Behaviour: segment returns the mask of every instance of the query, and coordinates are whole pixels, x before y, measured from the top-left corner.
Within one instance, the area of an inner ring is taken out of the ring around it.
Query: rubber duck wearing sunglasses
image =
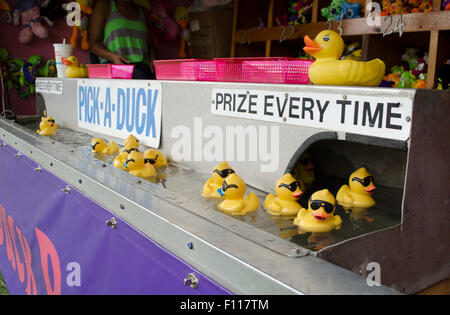
[[[226,161],[221,163],[215,166],[215,168],[213,169],[211,177],[205,182],[202,192],[202,196],[206,198],[222,198],[218,191],[222,186],[224,179],[229,178],[227,177],[235,172]]]
[[[315,180],[314,167],[311,156],[307,153],[304,153],[300,158],[295,169],[296,178],[298,178],[302,182],[307,185],[311,185]]]
[[[119,149],[119,147],[116,142],[111,141],[108,145],[105,140],[100,138],[93,138],[91,141],[92,152],[97,153],[109,155],[116,153]]]
[[[342,220],[339,215],[335,215],[336,201],[333,195],[326,189],[315,192],[312,195],[308,203],[308,210],[302,208],[293,222],[293,224],[299,226],[299,233],[303,234],[307,232],[320,233],[331,232],[331,231],[340,229],[342,224]]]
[[[59,127],[59,125],[55,123],[54,117],[50,116],[46,116],[46,114],[44,111],[44,116],[41,117],[41,121],[39,125],[39,129],[36,132],[41,135],[46,136],[53,136],[56,132],[56,131]]]
[[[132,151],[128,156],[126,162],[125,160],[124,167],[128,170],[130,174],[143,178],[148,178],[152,177],[156,175],[156,171],[154,167],[150,164],[145,164],[143,155],[140,152],[136,151]]]
[[[112,165],[123,170],[129,170],[123,166],[126,161],[128,156],[132,151],[136,151],[139,152],[139,150],[140,140],[135,137],[131,134],[125,139],[124,144],[124,146],[120,151],[118,155],[114,160]]]
[[[301,181],[297,181],[289,172],[284,175],[279,179],[278,179],[275,185],[275,189],[276,195],[272,194],[268,194],[264,202],[264,207],[267,212],[272,215],[280,216],[295,216],[302,208],[297,201],[302,195],[305,189],[304,185]]]
[[[167,159],[166,158],[159,150],[153,149],[147,149],[143,154],[145,164],[150,163],[155,168],[162,168],[167,167],[168,163]]]
[[[232,215],[245,215],[258,209],[259,207],[259,202],[257,197],[252,191],[245,197],[244,197],[246,190],[246,185],[242,178],[235,173],[233,173],[223,181],[222,187],[218,189],[219,194],[226,200],[221,202],[218,206],[219,210]]]
[[[369,208],[375,205],[376,203],[372,196],[376,188],[374,184],[374,179],[372,175],[367,171],[365,167],[361,167],[350,175],[349,180],[349,185],[343,185],[339,190],[336,197],[338,203],[345,208],[350,208],[356,210]]]

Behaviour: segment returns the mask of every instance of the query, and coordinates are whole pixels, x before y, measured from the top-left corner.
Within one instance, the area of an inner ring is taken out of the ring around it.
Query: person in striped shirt
[[[155,75],[152,66],[152,51],[150,45],[151,41],[149,13],[145,8],[137,6],[132,0],[97,0],[90,21],[89,31],[90,35],[90,51],[99,57],[101,63],[125,64],[134,64],[135,68],[133,75],[133,79],[154,79]]]

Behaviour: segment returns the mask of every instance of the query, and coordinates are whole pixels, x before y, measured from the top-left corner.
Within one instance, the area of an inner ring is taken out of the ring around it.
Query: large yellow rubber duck
[[[235,172],[226,161],[216,165],[212,172],[212,176],[205,182],[202,192],[202,196],[206,198],[222,198],[218,191],[222,186],[224,179],[229,178],[227,177]]]
[[[68,78],[86,78],[88,77],[88,73],[87,69],[85,65],[81,65],[80,66],[79,61],[75,56],[71,56],[67,58],[63,58],[62,63],[67,66],[66,71],[65,73]]]
[[[272,194],[268,194],[264,202],[264,208],[269,214],[279,216],[279,215],[288,216],[293,216],[297,214],[302,208],[297,201],[303,193],[305,188],[303,183],[295,179],[290,173],[287,173],[277,180],[275,185],[275,189],[276,195]]]
[[[247,197],[244,197],[246,190],[246,185],[242,178],[234,172],[224,180],[222,186],[219,190],[219,193],[225,200],[221,202],[218,206],[219,210],[232,215],[245,215],[253,211],[257,210],[259,206],[259,202],[257,196],[252,192],[249,193]]]
[[[308,153],[304,153],[300,158],[296,166],[295,171],[295,176],[302,182],[307,185],[311,185],[315,180],[314,167],[311,157]]]
[[[46,112],[44,110],[44,116],[41,117],[41,121],[39,125],[39,129],[36,132],[41,135],[46,136],[53,136],[56,132],[56,131],[59,127],[59,125],[55,123],[54,117],[50,116],[46,116]]]
[[[123,165],[128,169],[130,174],[143,178],[148,178],[152,177],[156,175],[156,171],[154,167],[150,164],[146,164],[144,163],[144,159],[142,153],[136,151],[132,151],[128,156],[126,161]]]
[[[124,141],[124,146],[120,151],[118,155],[114,160],[113,162],[113,166],[119,168],[123,170],[129,170],[123,166],[126,161],[128,156],[132,151],[136,151],[139,152],[138,148],[140,144],[140,140],[135,137],[134,135],[130,134]]]
[[[299,212],[293,223],[299,227],[299,233],[302,234],[307,232],[320,233],[330,232],[331,231],[341,229],[342,221],[339,215],[334,215],[336,209],[334,196],[326,189],[315,192],[312,195],[308,203],[308,210],[302,208]]]
[[[306,45],[303,49],[307,53],[317,59],[312,63],[308,71],[311,82],[315,84],[326,85],[374,86],[378,86],[383,79],[385,72],[385,63],[379,59],[376,59],[366,62],[350,60],[339,60],[344,50],[344,42],[339,34],[331,30],[324,30],[319,33],[313,41],[309,36],[305,36],[304,40]]]
[[[159,150],[153,149],[148,149],[143,153],[144,159],[145,164],[150,163],[155,168],[162,168],[167,167],[168,163],[168,162],[165,156]]]
[[[93,138],[91,141],[92,152],[110,155],[115,153],[119,150],[119,146],[115,142],[111,141],[108,145],[105,140],[100,138]]]
[[[349,185],[343,185],[339,190],[336,197],[338,203],[345,208],[351,208],[355,210],[363,208],[369,208],[375,205],[376,203],[372,196],[376,188],[374,184],[374,179],[372,175],[367,171],[365,167],[361,167],[350,175],[349,180]]]

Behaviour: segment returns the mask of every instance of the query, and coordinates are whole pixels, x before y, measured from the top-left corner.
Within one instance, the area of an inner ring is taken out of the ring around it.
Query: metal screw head
[[[125,206],[123,204],[120,204],[120,209],[123,209],[121,210],[125,209]]]
[[[342,97],[343,100],[346,100],[347,98],[346,94],[345,96],[344,94]]]
[[[406,122],[410,122],[411,121],[411,117],[409,116],[406,117]]]
[[[106,221],[106,226],[108,227],[112,227],[110,228],[116,229],[117,225],[117,222],[115,218],[113,216],[111,219]]]
[[[187,245],[190,250],[194,249],[192,248],[194,247],[192,242],[189,242]]]
[[[38,167],[33,170],[36,171],[40,173],[42,169],[40,166],[39,164]]]
[[[285,118],[284,116],[282,120],[284,121],[282,122],[284,122],[288,121],[287,120],[286,116]]]
[[[21,153],[19,152],[18,152],[14,155],[16,158],[20,158],[21,157]]]
[[[64,187],[66,188],[60,189],[63,191],[67,194],[70,194],[70,187],[68,186]]]
[[[198,287],[199,281],[197,277],[193,273],[189,273],[187,277],[187,278],[184,279],[184,285],[186,286],[190,286],[192,288],[196,289]]]

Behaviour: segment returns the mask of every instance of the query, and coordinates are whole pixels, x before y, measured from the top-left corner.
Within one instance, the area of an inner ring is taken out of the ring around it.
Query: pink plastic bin
[[[262,57],[258,58],[215,58],[219,81],[240,82],[265,83],[309,84],[308,69],[313,61],[295,58],[279,57]]]
[[[172,60],[155,60],[154,62],[157,80],[176,80],[199,81],[217,81],[217,75],[215,62],[211,60],[195,59],[176,59]]]
[[[88,70],[88,74],[89,78],[108,79],[132,79],[133,70],[134,70],[135,65],[125,65],[103,64],[88,64],[87,66]]]

